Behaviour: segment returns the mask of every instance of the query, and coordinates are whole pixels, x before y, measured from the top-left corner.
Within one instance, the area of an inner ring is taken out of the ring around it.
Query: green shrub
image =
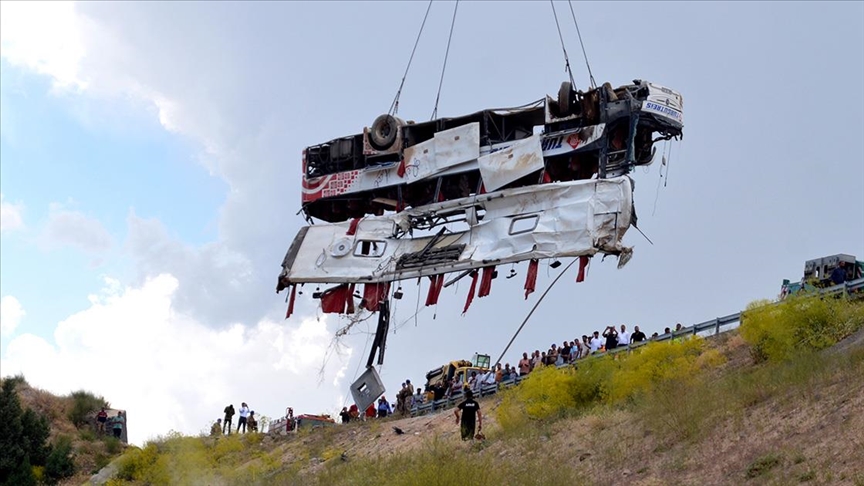
[[[101,396],[98,397],[91,393],[83,390],[72,392],[71,397],[72,404],[67,416],[74,425],[79,428],[88,422],[88,416],[92,413],[97,411],[103,407],[109,407],[108,402]]]
[[[810,295],[795,295],[775,304],[765,300],[756,301],[748,305],[742,318],[740,334],[751,347],[753,356],[757,361],[772,360],[778,361],[787,360],[800,354],[820,350],[831,346],[864,326],[864,304],[851,302],[844,298],[826,298]]]
[[[135,481],[143,479],[147,470],[157,461],[159,454],[156,444],[152,443],[148,443],[143,449],[135,448],[129,449],[121,458],[118,464],[118,478],[130,481]]]
[[[113,455],[117,454],[122,451],[123,446],[121,442],[118,438],[111,436],[106,436],[104,440],[106,448],[107,454]]]
[[[783,457],[775,453],[771,453],[754,460],[748,467],[746,473],[746,477],[751,479],[764,474],[780,464]]]
[[[626,355],[622,355],[617,361],[618,367],[607,384],[608,392],[604,394],[608,401],[613,403],[631,399],[649,392],[660,384],[673,381],[680,387],[699,378],[703,370],[717,366],[725,360],[717,350],[706,350],[704,339],[692,338],[676,342],[669,341],[652,343],[637,349]]]
[[[87,429],[83,429],[78,432],[79,438],[84,441],[88,442],[92,442],[96,440],[97,436],[95,432],[89,428]]]
[[[660,387],[666,383],[674,383],[674,389],[697,381],[704,370],[712,368],[723,362],[725,358],[715,349],[706,349],[705,341],[697,337],[676,342],[665,342],[651,343],[628,353],[620,353],[606,357],[590,358],[577,363],[577,368],[567,367],[560,369],[553,367],[544,367],[534,371],[518,386],[504,392],[497,413],[497,420],[504,430],[514,430],[525,425],[527,420],[544,420],[557,418],[571,412],[583,410],[601,403],[612,404],[633,400],[643,395],[655,393],[666,394],[666,388]]]
[[[48,440],[50,433],[50,428],[47,419],[42,415],[36,413],[31,409],[27,408],[24,412],[21,417],[22,430],[23,440],[25,444],[25,449],[29,457],[30,463],[35,466],[44,466],[49,455],[50,451]]]
[[[815,479],[816,475],[814,471],[813,470],[809,470],[799,475],[798,478],[799,482],[807,482]]]
[[[47,459],[44,472],[46,480],[51,483],[55,483],[65,478],[70,477],[75,473],[75,466],[72,451],[72,446],[71,439],[67,436],[59,436],[53,447],[51,452]]]

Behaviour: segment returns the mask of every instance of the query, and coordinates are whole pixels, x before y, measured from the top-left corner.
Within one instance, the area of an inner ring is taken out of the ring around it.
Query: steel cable
[[[568,74],[570,79],[571,85],[575,90],[576,85],[573,77],[571,67],[569,61],[569,56],[568,56],[563,38],[563,35],[561,30],[553,0],[550,0],[550,4],[552,8],[555,22],[562,48],[565,60],[565,68]]]
[[[459,2],[459,0],[456,0],[454,11],[451,22],[451,26],[446,49],[445,52],[445,56],[438,88],[435,104],[431,118],[433,121],[437,116],[437,112],[440,98],[440,94],[446,69],[447,62],[449,55],[449,51],[452,39]]]
[[[388,113],[395,116],[397,114],[398,110],[399,99],[407,77],[414,56],[427,19],[432,5],[432,0],[430,0],[429,5],[428,5],[413,48],[405,71],[396,95]]]
[[[572,5],[572,0],[568,0],[569,6],[574,23],[576,27],[578,37],[583,54],[586,64],[587,69],[589,74],[590,84],[592,88],[596,88],[597,86],[591,70],[587,55],[581,35],[581,33],[575,16],[575,12]]]

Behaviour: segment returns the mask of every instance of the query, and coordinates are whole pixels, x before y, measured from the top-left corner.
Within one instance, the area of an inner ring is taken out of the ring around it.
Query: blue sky
[[[158,121],[135,113],[133,106],[121,106],[111,113],[91,113],[99,108],[87,100],[80,100],[69,94],[51,92],[51,79],[2,62],[1,69],[3,124],[0,139],[0,190],[6,199],[26,201],[27,233],[3,238],[1,278],[3,295],[15,295],[27,308],[28,321],[34,324],[30,332],[49,339],[57,323],[65,317],[88,306],[87,296],[102,287],[101,275],[131,278],[133,269],[123,258],[127,216],[131,210],[141,218],[157,218],[165,223],[175,237],[194,245],[213,240],[217,233],[218,208],[224,199],[226,185],[197,162],[198,152],[190,143],[165,131]],[[51,206],[57,204],[79,211],[101,222],[113,238],[113,245],[106,254],[97,255],[66,247],[48,247],[39,239],[38,228],[48,220]]]
[[[347,321],[319,314],[312,299],[300,299],[295,317],[284,322],[284,297],[273,292],[281,258],[303,221],[298,215],[302,147],[360,131],[391,105],[426,7],[426,2],[89,3],[2,2],[0,62],[0,190],[3,196],[0,278],[4,330],[0,335],[2,374],[23,372],[33,384],[61,393],[84,386],[133,411],[135,441],[171,428],[195,433],[229,401],[246,401],[267,415],[278,415],[291,399],[296,410],[315,412],[340,407],[368,340],[363,328],[348,336],[324,367],[333,332]],[[639,223],[655,245],[630,230],[624,244],[635,245],[634,259],[622,270],[595,260],[584,284],[562,277],[514,344],[513,356],[616,323],[638,324],[648,332],[679,322],[691,323],[738,311],[754,299],[776,297],[782,278],[799,278],[806,259],[842,252],[864,257],[864,192],[848,189],[864,180],[864,4],[849,2],[578,2],[574,4],[596,81],[621,85],[640,77],[681,91],[685,101],[684,141],[673,145],[668,185],[658,187],[657,165],[633,173]],[[566,74],[548,2],[462,2],[460,6],[438,113],[450,117],[486,108],[518,105],[555,93]],[[463,318],[465,285],[444,290],[438,309],[415,308],[416,285],[403,283],[407,295],[398,305],[382,375],[391,390],[408,376],[414,381],[442,362],[501,349],[553,274],[541,268],[537,296],[521,300],[521,279],[495,280],[491,297],[477,300]],[[432,111],[454,4],[435,1],[400,101],[400,116],[424,121]],[[584,87],[587,76],[566,1],[557,4],[576,82]],[[90,377],[87,368],[117,361],[125,364],[103,380]],[[108,332],[124,345],[106,350],[101,340]],[[282,393],[273,394],[267,382],[287,383]],[[153,411],[171,409],[167,418]]]

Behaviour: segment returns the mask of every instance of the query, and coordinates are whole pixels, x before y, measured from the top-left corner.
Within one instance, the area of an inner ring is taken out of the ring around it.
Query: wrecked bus
[[[633,167],[652,163],[655,142],[683,136],[683,99],[677,91],[646,81],[634,80],[632,84],[613,89],[609,83],[586,92],[575,91],[568,82],[563,83],[555,99],[549,96],[530,104],[506,109],[490,109],[459,117],[443,118],[421,123],[407,122],[389,114],[380,116],[360,133],[304,148],[302,163],[302,210],[308,219],[336,222],[463,198],[476,194],[543,183],[615,177],[628,173]]]

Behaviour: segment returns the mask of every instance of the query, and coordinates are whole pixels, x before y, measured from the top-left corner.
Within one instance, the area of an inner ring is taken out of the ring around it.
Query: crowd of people
[[[473,399],[486,387],[513,381],[543,366],[561,366],[574,363],[591,355],[599,354],[620,347],[655,339],[660,336],[656,331],[649,337],[638,326],[634,326],[632,334],[623,323],[619,328],[608,326],[601,332],[597,331],[573,340],[563,340],[561,345],[553,344],[545,351],[524,352],[516,365],[498,363],[488,370],[473,370],[467,378],[460,375],[447,378],[426,388],[414,386],[410,380],[405,380],[396,396],[396,403],[391,403],[385,396],[381,396],[364,411],[360,411],[356,404],[343,408],[339,415],[343,424],[355,421],[364,421],[387,418],[392,415],[409,415],[412,409],[429,402],[459,397],[463,399],[454,412],[460,425],[462,439],[467,440],[475,437],[475,423],[478,431],[482,429],[482,417],[479,404]],[[230,417],[234,415],[233,406],[228,406],[225,411],[229,434],[230,432]],[[679,322],[673,330],[667,326],[664,330],[664,335],[682,331],[683,327]],[[243,409],[248,410],[245,403],[241,409],[241,421],[238,426],[247,422],[243,419]],[[250,418],[255,412],[249,412]]]
[[[258,423],[255,417],[255,413],[245,402],[241,402],[241,406],[239,412],[239,416],[236,429],[236,433],[258,432]],[[224,421],[220,417],[211,427],[210,435],[215,436],[226,434],[230,435],[231,433],[235,411],[233,404],[230,404],[224,408]]]

